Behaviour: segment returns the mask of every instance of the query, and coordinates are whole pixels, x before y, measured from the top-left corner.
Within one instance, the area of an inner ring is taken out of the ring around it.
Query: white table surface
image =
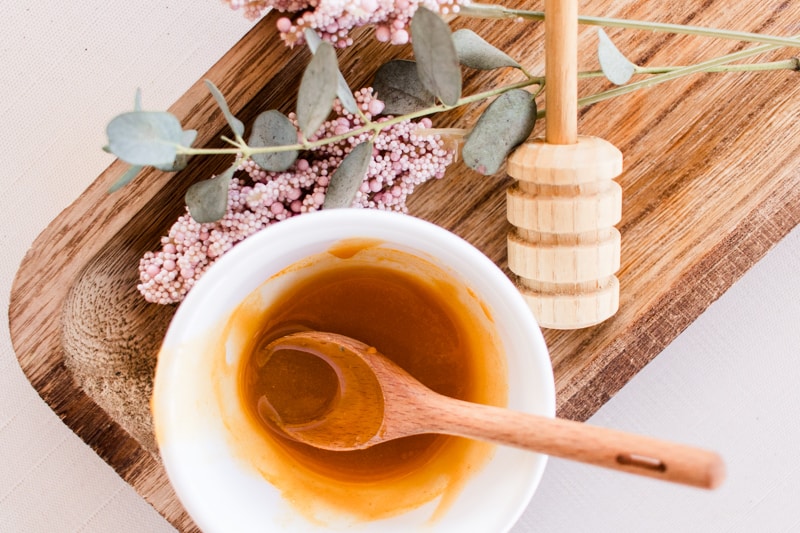
[[[250,28],[250,23],[215,0],[110,2],[103,0],[75,2],[3,2],[0,38],[0,110],[3,126],[0,136],[0,248],[0,298],[4,315],[0,345],[0,532],[157,532],[175,530],[60,421],[35,392],[19,368],[8,334],[7,312],[12,278],[32,241],[63,208],[73,201],[113,159],[99,149],[105,142],[104,126],[112,116],[131,107],[135,88],[142,87],[146,109],[166,109]],[[726,458],[729,478],[721,489],[710,493],[555,460],[550,462],[542,484],[514,532],[660,532],[800,531],[800,274],[800,229],[794,230],[593,417],[589,422],[714,448]]]

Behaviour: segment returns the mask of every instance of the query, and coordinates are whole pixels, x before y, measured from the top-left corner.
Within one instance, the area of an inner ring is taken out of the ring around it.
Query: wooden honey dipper
[[[578,9],[576,0],[545,0],[545,19],[546,136],[524,143],[508,158],[507,173],[518,181],[507,191],[507,218],[515,228],[508,236],[508,266],[518,277],[517,285],[543,328],[576,329],[597,324],[613,315],[619,307],[619,282],[615,275],[620,265],[620,233],[614,226],[621,218],[621,186],[612,180],[622,172],[622,154],[615,146],[600,138],[577,135],[577,55]]]

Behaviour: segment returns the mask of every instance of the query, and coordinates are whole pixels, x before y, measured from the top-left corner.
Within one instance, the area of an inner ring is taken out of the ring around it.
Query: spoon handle
[[[649,437],[562,419],[552,418],[456,400],[442,396],[428,419],[431,431],[473,438],[511,446],[612,469],[701,488],[712,489],[718,486],[724,478],[724,463],[719,455],[711,451]]]

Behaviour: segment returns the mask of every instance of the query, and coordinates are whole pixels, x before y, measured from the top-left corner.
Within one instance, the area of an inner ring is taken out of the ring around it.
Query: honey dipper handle
[[[545,0],[545,59],[546,93],[546,141],[551,144],[573,144],[577,142],[577,64],[578,4],[577,0]]]
[[[563,458],[630,473],[706,489],[713,489],[721,483],[724,477],[724,464],[719,455],[714,452],[677,443],[562,419],[555,419],[462,401],[440,396],[432,403],[434,408],[428,417],[429,431],[462,436],[525,449]]]

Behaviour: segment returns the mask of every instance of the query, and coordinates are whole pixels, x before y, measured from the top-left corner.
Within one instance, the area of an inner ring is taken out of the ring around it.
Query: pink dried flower
[[[228,4],[233,10],[237,10],[242,9],[245,16],[248,20],[255,20],[261,17],[271,7],[268,1],[264,0],[222,0],[223,2]]]
[[[342,160],[354,147],[370,138],[370,133],[362,133],[302,154],[286,172],[271,172],[263,170],[250,159],[239,167],[248,177],[234,177],[229,188],[227,213],[218,222],[199,224],[187,213],[180,217],[161,240],[161,250],[144,254],[139,263],[140,281],[138,288],[147,301],[164,304],[180,302],[209,266],[240,241],[271,224],[296,215],[321,209],[330,178]],[[374,139],[373,158],[352,207],[358,207],[407,212],[406,199],[420,183],[443,177],[447,166],[453,161],[454,153],[446,148],[443,140],[437,135],[419,134],[432,126],[430,119],[424,118],[417,122],[405,121],[388,126]],[[323,124],[311,140],[329,137],[357,129],[363,125],[361,118],[347,113],[337,100],[334,110],[337,116]],[[368,119],[383,110],[383,103],[376,99],[370,87],[354,93],[356,101]]]
[[[243,9],[246,17],[255,20],[271,8],[287,15],[278,19],[277,28],[283,40],[290,46],[304,42],[303,32],[305,28],[313,29],[325,40],[338,47],[343,48],[352,44],[349,33],[352,29],[363,26],[374,25],[376,38],[380,41],[399,45],[408,43],[410,38],[409,28],[410,20],[420,5],[444,15],[459,12],[462,0],[263,0],[223,0],[233,9]]]

